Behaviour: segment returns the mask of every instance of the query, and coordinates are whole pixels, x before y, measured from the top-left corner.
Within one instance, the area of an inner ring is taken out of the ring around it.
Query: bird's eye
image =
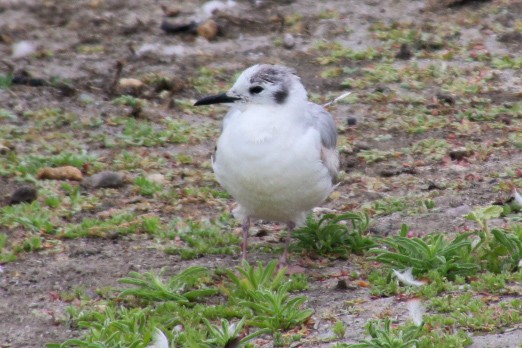
[[[254,86],[249,89],[250,94],[258,94],[263,91],[263,87],[259,86]]]

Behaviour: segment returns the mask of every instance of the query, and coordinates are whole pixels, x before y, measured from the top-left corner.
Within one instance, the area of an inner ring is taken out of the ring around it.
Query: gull
[[[306,90],[293,69],[280,65],[260,64],[245,69],[228,92],[202,98],[194,106],[222,103],[229,104],[230,108],[223,121],[222,132],[218,140],[212,165],[217,180],[239,205],[233,212],[235,218],[242,222],[242,260],[247,258],[247,240],[251,219],[257,219],[286,223],[288,232],[283,253],[280,259],[280,265],[287,265],[288,247],[293,229],[305,223],[306,215],[311,209],[323,203],[333,190],[339,167],[336,127],[332,115],[321,106],[308,101]]]

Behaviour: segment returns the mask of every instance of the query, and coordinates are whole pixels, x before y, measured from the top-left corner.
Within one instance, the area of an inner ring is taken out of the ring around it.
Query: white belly
[[[219,140],[213,167],[218,181],[236,200],[240,205],[237,218],[242,218],[246,216],[273,221],[303,223],[306,212],[323,202],[332,190],[331,178],[320,157],[321,144],[319,132],[311,127],[295,127],[284,121],[252,118],[241,115],[227,124]]]

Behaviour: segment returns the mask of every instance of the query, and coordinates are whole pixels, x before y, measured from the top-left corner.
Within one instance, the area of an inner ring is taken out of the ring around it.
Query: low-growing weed
[[[411,325],[394,328],[393,329],[391,319],[387,318],[383,320],[370,320],[367,325],[366,329],[371,338],[363,340],[359,343],[355,344],[339,344],[334,347],[343,348],[381,348],[385,347],[392,348],[409,348],[414,347],[418,344],[422,326],[417,326]]]
[[[218,290],[209,288],[190,290],[186,289],[192,287],[196,284],[201,282],[202,277],[208,276],[208,270],[203,267],[194,266],[186,269],[174,276],[170,278],[167,282],[163,282],[160,275],[149,272],[142,274],[135,272],[130,272],[128,277],[119,280],[120,283],[132,285],[135,287],[124,290],[120,293],[120,297],[133,296],[140,300],[151,301],[155,302],[162,301],[174,301],[186,304],[198,298],[216,294]]]
[[[174,230],[171,237],[178,237],[184,245],[182,246],[167,247],[165,250],[166,253],[171,254],[180,255],[182,259],[194,259],[204,255],[213,254],[234,255],[239,249],[239,244],[240,240],[238,236],[228,231],[224,231],[214,225],[190,222],[184,227],[173,226]]]
[[[338,216],[334,214],[326,214],[317,221],[311,214],[307,219],[306,226],[303,227],[293,232],[292,236],[298,240],[296,249],[310,251],[319,255],[333,255],[339,257],[346,257],[348,252],[361,253],[376,245],[375,241],[370,237],[365,234],[369,225],[369,216],[365,213],[346,213]]]
[[[370,249],[370,253],[376,254],[373,259],[397,269],[404,269],[412,267],[414,275],[425,274],[431,270],[436,269],[441,275],[453,278],[457,275],[475,274],[480,268],[473,262],[471,251],[471,241],[468,240],[467,235],[460,235],[450,241],[441,234],[430,234],[422,238],[415,237],[411,238],[406,237],[408,228],[403,226],[400,235],[382,239],[382,243],[390,249],[380,248]]]
[[[250,300],[241,301],[240,304],[252,309],[254,313],[251,324],[257,327],[270,329],[271,333],[280,330],[286,330],[300,324],[312,315],[314,311],[311,309],[299,309],[307,299],[303,296],[298,296],[290,297],[288,290],[288,285],[284,285],[275,290],[269,290],[263,289],[249,292]]]
[[[202,319],[208,329],[209,338],[204,341],[210,347],[244,347],[247,342],[263,334],[271,332],[269,329],[261,329],[247,335],[242,338],[240,338],[245,321],[245,317],[235,324],[230,324],[228,320],[225,319],[221,320],[221,325],[219,326],[212,324],[205,318]]]

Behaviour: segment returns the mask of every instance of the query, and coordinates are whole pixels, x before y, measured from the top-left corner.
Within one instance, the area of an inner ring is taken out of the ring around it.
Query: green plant
[[[7,235],[3,233],[0,233],[0,264],[3,263],[11,262],[15,260],[16,260],[16,255],[10,251],[7,250],[8,245],[7,242]]]
[[[61,236],[68,238],[91,237],[113,237],[119,235],[123,235],[137,232],[143,229],[142,220],[130,214],[122,213],[112,216],[110,219],[102,221],[96,218],[85,218],[78,224],[70,224],[63,229]]]
[[[27,252],[33,252],[38,251],[42,249],[42,238],[39,236],[31,236],[19,244],[14,247],[14,252],[17,253],[24,251]]]
[[[7,89],[11,87],[12,83],[13,76],[10,74],[6,75],[0,75],[0,89]]]
[[[279,330],[286,330],[300,324],[312,315],[314,311],[311,309],[300,310],[300,306],[308,299],[303,296],[295,296],[291,298],[288,292],[288,285],[284,285],[275,290],[269,290],[263,289],[249,292],[249,296],[250,300],[244,300],[239,303],[252,309],[254,314],[250,324],[262,328],[268,328],[272,332]]]
[[[453,333],[447,331],[447,328],[431,328],[429,331],[425,328],[422,330],[427,332],[424,331],[417,344],[417,348],[443,348],[447,347],[456,348],[463,348],[471,345],[473,341],[469,333],[463,330],[459,330]]]
[[[257,267],[253,267],[245,260],[243,260],[241,266],[236,268],[240,275],[239,277],[232,270],[227,270],[227,274],[229,278],[235,286],[235,296],[242,299],[249,299],[252,293],[259,290],[275,290],[279,288],[284,284],[285,278],[285,269],[277,270],[277,261],[273,260],[264,267],[261,262],[258,262]]]
[[[184,246],[168,247],[165,250],[166,253],[180,255],[182,259],[192,259],[200,257],[203,255],[214,254],[220,254],[233,255],[239,248],[239,242],[240,240],[238,236],[228,231],[224,231],[217,226],[206,223],[204,224],[198,222],[190,221],[186,224],[184,221],[182,226],[174,226],[172,233],[173,238],[177,237],[183,242]]]
[[[370,336],[370,339],[364,339],[361,343],[353,344],[342,344],[341,347],[348,348],[406,348],[415,347],[419,341],[419,337],[421,332],[422,326],[416,326],[412,325],[404,327],[392,328],[390,319],[387,318],[383,320],[370,320],[366,327],[367,331]]]
[[[128,284],[136,287],[124,290],[120,293],[119,297],[133,296],[140,300],[153,301],[174,301],[186,304],[193,301],[198,298],[213,295],[217,293],[217,289],[206,288],[187,291],[186,289],[192,287],[197,283],[201,281],[201,278],[208,275],[207,269],[203,267],[194,266],[186,269],[171,278],[165,283],[161,280],[160,275],[148,272],[143,274],[135,272],[130,272],[128,277],[119,280],[119,283]]]
[[[83,198],[81,193],[80,186],[76,185],[75,186],[71,185],[68,183],[63,183],[62,188],[66,193],[69,199],[70,203],[70,209],[68,209],[68,214],[73,215],[78,212],[82,211],[82,206]]]
[[[373,259],[395,268],[402,269],[412,267],[414,275],[424,274],[433,269],[437,270],[441,275],[453,278],[459,274],[472,274],[477,272],[479,268],[473,261],[471,253],[471,242],[466,234],[458,236],[450,241],[447,240],[443,234],[430,234],[422,238],[409,238],[405,237],[408,230],[407,226],[403,225],[400,235],[382,239],[382,243],[386,245],[389,249],[380,248],[370,249],[370,253],[376,254]]]
[[[489,332],[503,327],[510,324],[522,322],[522,303],[520,299],[508,300],[502,300],[499,302],[493,302],[485,301],[485,297],[477,296],[472,292],[466,292],[459,294],[449,294],[431,299],[427,304],[431,311],[436,311],[437,314],[426,316],[425,322],[432,327],[447,326],[447,325],[458,326],[472,330]]]
[[[345,336],[346,332],[346,328],[343,322],[341,321],[336,321],[332,329],[333,332],[338,339],[342,339]]]
[[[289,291],[291,292],[298,291],[302,291],[308,289],[309,286],[308,281],[308,277],[303,273],[295,273],[290,276],[289,285]]]
[[[162,189],[162,185],[155,182],[149,180],[143,176],[138,176],[134,181],[134,185],[136,185],[138,189],[139,194],[143,195],[144,196],[152,196],[157,192],[158,192]]]
[[[150,309],[127,309],[124,307],[109,307],[103,312],[89,312],[88,316],[82,318],[81,313],[79,319],[78,326],[87,330],[88,333],[84,339],[70,339],[60,344],[48,344],[47,348],[85,347],[88,348],[100,348],[104,347],[125,348],[139,348],[144,347],[143,343],[151,340],[153,329],[152,322],[147,320],[150,314]]]
[[[476,209],[464,217],[467,219],[477,222],[481,228],[476,233],[479,239],[474,245],[473,250],[481,261],[482,267],[490,271],[497,273],[504,271],[512,271],[519,267],[519,263],[522,258],[522,230],[516,228],[511,231],[497,228],[490,230],[488,226],[488,221],[492,219],[497,218],[503,213],[503,207],[499,206],[489,206]]]
[[[151,123],[143,120],[138,120],[131,118],[126,121],[124,129],[120,136],[123,143],[132,146],[144,146],[148,147],[162,145],[168,142],[169,135],[167,131],[155,129]]]
[[[485,241],[489,238],[489,234],[488,221],[492,219],[497,218],[502,214],[503,210],[501,206],[487,206],[478,208],[471,212],[464,217],[468,220],[474,221],[478,223],[481,229],[481,236],[480,234],[481,240]]]
[[[232,325],[225,319],[221,319],[221,326],[219,326],[212,324],[205,318],[202,319],[208,329],[208,337],[204,342],[210,347],[244,347],[247,342],[263,334],[271,332],[269,329],[260,329],[241,338],[240,337],[246,318],[244,317],[238,322]]]
[[[56,227],[54,225],[51,220],[51,213],[45,208],[41,206],[39,202],[35,201],[29,204],[25,203],[16,205],[6,206],[0,209],[0,226],[4,226],[8,228],[13,228],[20,227],[31,232],[36,233],[41,232],[50,234],[55,232]]]
[[[334,214],[326,214],[317,221],[311,214],[307,219],[305,226],[293,232],[292,236],[298,240],[296,248],[302,250],[308,250],[321,255],[331,254],[340,257],[345,257],[348,252],[360,253],[376,245],[372,238],[363,234],[367,231],[369,224],[369,216],[365,213],[346,213],[338,216]]]
[[[264,267],[260,261],[256,267],[251,266],[244,260],[241,267],[237,267],[240,276],[229,270],[226,272],[233,285],[230,298],[233,303],[237,302],[241,306],[245,306],[253,310],[254,316],[250,322],[253,325],[262,328],[268,328],[272,332],[279,330],[285,330],[301,323],[309,317],[313,312],[313,310],[301,310],[300,306],[306,301],[306,297],[302,296],[290,297],[289,291],[295,285],[285,278],[286,269],[277,270],[277,261],[273,260]]]
[[[481,240],[475,248],[479,255],[479,258],[485,263],[484,268],[492,272],[497,273],[505,271],[513,271],[520,267],[520,263],[522,259],[522,233],[517,234],[503,229],[494,229],[490,231],[493,238],[489,240],[487,245]]]

